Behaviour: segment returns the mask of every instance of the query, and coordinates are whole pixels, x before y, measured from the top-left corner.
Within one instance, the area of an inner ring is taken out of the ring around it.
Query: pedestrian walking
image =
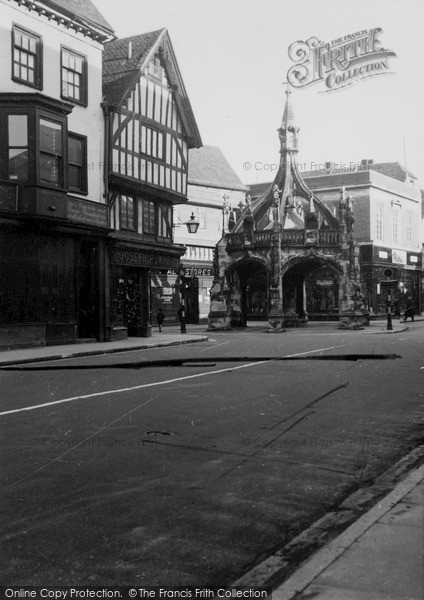
[[[410,317],[413,323],[414,319],[414,315],[415,313],[412,301],[407,302],[407,306],[404,315],[404,321],[406,322],[409,317]]]
[[[159,331],[160,333],[162,329],[162,325],[164,321],[165,317],[163,313],[161,308],[159,308],[158,312],[156,317],[159,329]]]

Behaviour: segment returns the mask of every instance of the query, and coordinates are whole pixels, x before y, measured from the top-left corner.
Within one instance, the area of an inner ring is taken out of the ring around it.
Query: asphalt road
[[[424,323],[416,323],[407,331],[392,335],[371,335],[361,332],[342,332],[330,326],[305,328],[275,335],[254,330],[210,334],[209,342],[38,364],[0,370],[1,494],[0,506],[2,519],[0,585],[136,585],[199,586],[228,585],[346,497],[348,493],[372,481],[375,476],[422,441],[424,409]]]

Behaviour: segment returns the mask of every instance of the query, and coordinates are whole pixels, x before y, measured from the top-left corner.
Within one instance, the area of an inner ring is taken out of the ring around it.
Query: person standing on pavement
[[[162,329],[162,325],[164,321],[165,316],[164,315],[161,308],[160,307],[156,317],[159,329],[159,331],[160,333]]]

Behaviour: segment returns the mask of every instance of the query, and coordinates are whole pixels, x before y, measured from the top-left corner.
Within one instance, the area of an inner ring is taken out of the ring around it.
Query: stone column
[[[210,293],[210,311],[208,317],[208,331],[219,330],[226,330],[230,329],[230,291],[225,274],[228,261],[228,256],[226,252],[226,240],[224,236],[216,246],[214,254],[214,261],[213,265],[214,275],[214,279]]]
[[[273,333],[280,333],[285,331],[284,327],[283,300],[282,274],[281,269],[281,225],[275,224],[271,240],[271,249],[270,253],[271,265],[270,303],[270,311],[268,315],[268,332]]]

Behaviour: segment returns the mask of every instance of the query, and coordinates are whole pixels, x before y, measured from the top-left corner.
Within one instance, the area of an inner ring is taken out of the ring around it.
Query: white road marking
[[[21,408],[2,412],[0,413],[0,417],[25,411],[30,411],[42,408],[53,406],[78,400],[82,400],[106,395],[122,393],[173,383],[190,379],[198,378],[210,375],[213,375],[245,368],[252,366],[270,362],[268,360],[245,364],[240,366],[229,367],[215,371],[206,372],[173,379],[130,387],[104,391],[90,394],[66,398],[59,400]]]
[[[216,348],[223,345],[227,344],[231,342],[231,339],[230,341],[226,341],[216,345],[205,348],[204,349],[199,352],[201,353],[210,350],[213,348]]]
[[[123,393],[177,382],[197,378],[224,373],[230,371],[238,370],[271,362],[268,360],[258,361],[238,366],[229,367],[215,371],[211,371],[172,379],[129,387],[110,390],[84,395],[71,397],[63,399],[31,406],[14,409],[8,411],[0,412],[0,417],[27,411],[31,411],[39,409],[79,400],[83,400],[107,395]],[[319,349],[285,356],[287,358],[294,357],[336,348],[341,346],[335,346],[331,347]]]
[[[338,345],[336,346],[318,349],[304,352],[290,355],[285,356],[285,358],[289,358],[293,357],[300,356],[308,354],[315,352],[319,352],[336,348],[345,346],[345,344],[341,344],[343,345]]]

